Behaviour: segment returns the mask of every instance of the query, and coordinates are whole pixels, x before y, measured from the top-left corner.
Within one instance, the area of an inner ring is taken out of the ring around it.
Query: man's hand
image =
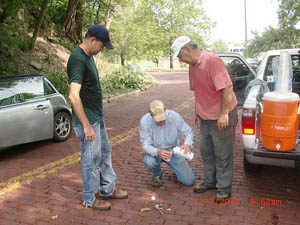
[[[191,149],[189,145],[185,144],[184,143],[181,147],[181,149],[185,150],[184,151],[184,154],[187,154],[191,152]]]
[[[172,154],[166,150],[160,149],[158,149],[157,154],[160,158],[166,161],[170,160],[170,159],[172,156]]]
[[[229,118],[228,114],[220,114],[220,115],[217,122],[218,128],[220,131],[224,130],[225,128],[229,126]]]
[[[92,126],[89,125],[89,126],[84,127],[84,134],[87,141],[93,141],[95,138],[95,133],[92,127]]]
[[[196,114],[195,113],[194,121],[196,126],[198,126],[200,123],[200,117]]]

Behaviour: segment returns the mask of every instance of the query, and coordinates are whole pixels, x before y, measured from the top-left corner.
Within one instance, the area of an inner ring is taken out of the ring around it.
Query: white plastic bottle
[[[177,146],[173,148],[173,153],[179,155],[180,155],[184,157],[189,160],[192,160],[194,155],[194,154],[193,152],[187,153],[189,154],[184,154],[184,150],[182,149],[178,146]]]

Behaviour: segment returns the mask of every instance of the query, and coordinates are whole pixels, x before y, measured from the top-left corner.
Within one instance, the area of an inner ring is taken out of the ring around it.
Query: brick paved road
[[[150,186],[150,175],[143,167],[143,156],[138,139],[138,122],[142,115],[146,113],[148,104],[151,100],[162,99],[166,104],[168,108],[173,109],[180,113],[196,132],[195,147],[195,157],[190,163],[199,181],[204,173],[199,151],[199,133],[193,125],[192,117],[194,112],[193,93],[188,90],[187,74],[181,73],[160,73],[155,75],[160,81],[160,86],[152,88],[145,93],[125,98],[105,105],[105,120],[113,149],[113,165],[116,171],[120,182],[129,192],[129,199],[123,200],[112,200],[112,210],[104,212],[95,211],[81,207],[81,194],[82,184],[80,172],[78,140],[73,135],[71,139],[63,143],[54,143],[46,141],[16,147],[8,151],[0,153],[0,225],[29,224],[47,225],[52,224],[67,225],[71,224],[138,225],[158,225],[225,224],[268,224],[276,225],[299,224],[300,216],[299,212],[300,186],[299,172],[294,169],[267,167],[258,173],[244,174],[241,145],[240,127],[238,127],[235,148],[235,173],[231,200],[225,205],[215,205],[211,201],[215,194],[215,190],[202,194],[194,194],[191,187],[185,187],[176,181],[174,173],[163,163],[163,187],[155,189]],[[164,207],[164,214],[154,211],[140,212],[141,208],[153,208],[154,203],[161,203]],[[156,200],[151,200],[151,196],[155,196]]]

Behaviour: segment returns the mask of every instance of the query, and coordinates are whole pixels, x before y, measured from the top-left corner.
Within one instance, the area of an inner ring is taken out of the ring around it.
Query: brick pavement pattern
[[[184,186],[176,181],[175,176],[170,168],[163,162],[163,187],[157,189],[150,186],[151,180],[150,173],[143,168],[143,153],[140,147],[138,132],[139,119],[147,112],[149,102],[155,99],[163,99],[168,109],[173,109],[182,115],[186,122],[192,126],[196,135],[194,148],[195,156],[190,164],[199,182],[203,176],[203,166],[199,150],[199,130],[193,123],[194,107],[193,93],[188,88],[188,77],[186,73],[154,73],[153,75],[160,81],[160,85],[152,88],[146,92],[127,97],[104,105],[105,120],[113,149],[112,157],[113,165],[122,187],[129,191],[129,198],[125,200],[111,200],[112,207],[110,211],[101,212],[83,207],[81,194],[82,184],[79,158],[80,152],[77,138],[73,135],[67,142],[57,143],[50,141],[44,141],[18,146],[0,153],[0,225],[67,225],[71,224],[86,225],[190,225],[198,224],[227,225],[255,224],[290,225],[300,224],[300,187],[299,171],[295,169],[265,166],[263,170],[252,173],[244,173],[243,158],[240,129],[240,123],[237,128],[235,146],[235,170],[231,200],[223,204],[216,205],[212,200],[216,193],[215,189],[202,194],[193,193],[193,188]],[[153,208],[155,203],[163,204],[163,215]],[[141,208],[150,208],[150,211],[141,212]]]

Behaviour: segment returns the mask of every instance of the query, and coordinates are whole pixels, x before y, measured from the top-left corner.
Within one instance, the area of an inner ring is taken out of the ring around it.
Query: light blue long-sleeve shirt
[[[149,154],[153,156],[157,156],[157,149],[169,149],[179,145],[179,133],[184,140],[184,144],[188,144],[192,149],[193,145],[193,140],[194,134],[191,128],[183,119],[178,113],[172,110],[166,110],[166,120],[164,125],[162,126],[157,125],[152,116],[148,113],[141,118],[139,131],[140,135],[140,142],[142,146],[143,151],[147,154]]]

